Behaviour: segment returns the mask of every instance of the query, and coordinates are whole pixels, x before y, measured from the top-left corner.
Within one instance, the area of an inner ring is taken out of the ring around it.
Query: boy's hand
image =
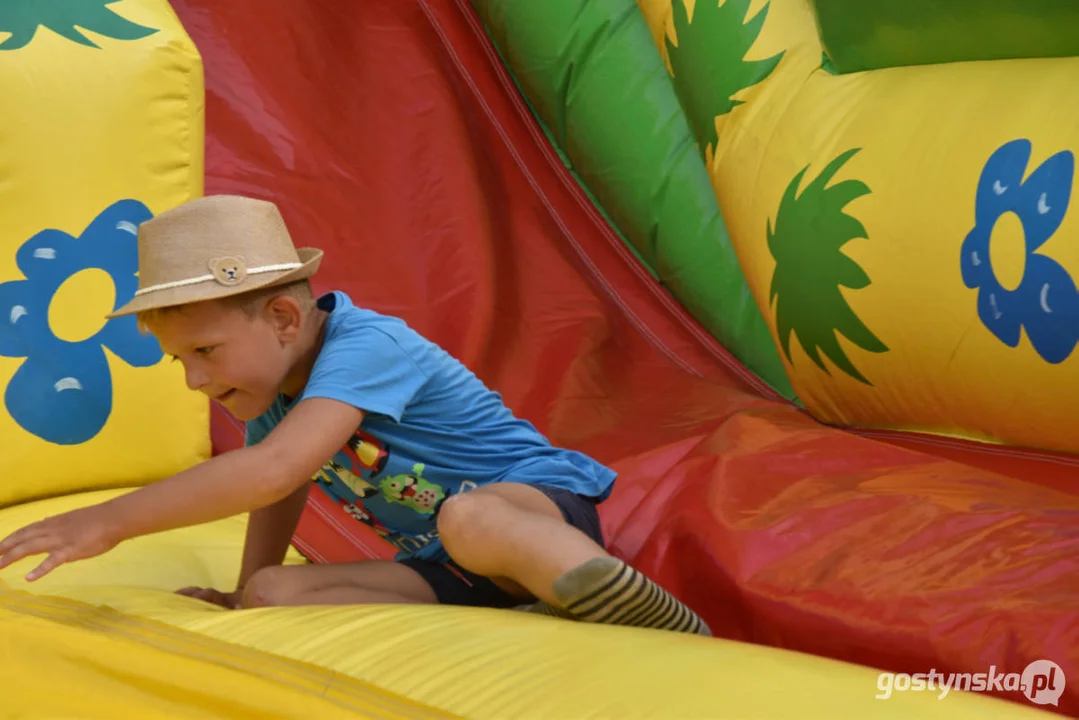
[[[63,563],[93,557],[104,553],[113,548],[122,538],[108,509],[103,506],[92,506],[48,518],[20,529],[0,542],[0,570],[23,558],[33,555],[47,553],[46,559],[26,576],[27,581],[35,581]]]
[[[241,590],[234,591],[229,593],[223,593],[212,588],[187,587],[177,591],[177,594],[195,598],[229,609],[240,609],[242,592]]]

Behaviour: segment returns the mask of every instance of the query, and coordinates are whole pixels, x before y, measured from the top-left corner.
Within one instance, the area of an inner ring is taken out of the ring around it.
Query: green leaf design
[[[771,286],[770,301],[776,307],[776,327],[782,348],[790,362],[790,336],[795,332],[803,349],[819,368],[828,372],[820,356],[821,351],[839,368],[861,382],[872,385],[853,365],[838,342],[837,332],[868,352],[887,352],[887,348],[854,313],[842,295],[840,288],[863,289],[872,282],[864,270],[840,250],[850,240],[869,237],[861,222],[843,211],[852,200],[872,192],[866,184],[857,180],[848,180],[826,187],[838,170],[860,150],[856,148],[839,155],[798,195],[798,189],[808,169],[804,167],[787,187],[776,216],[775,227],[768,220],[768,245],[776,264]]]
[[[667,38],[666,43],[674,76],[683,81],[674,83],[704,157],[709,147],[714,151],[718,141],[715,120],[742,103],[732,97],[741,91],[762,81],[774,70],[782,57],[782,52],[768,59],[757,61],[744,61],[745,57],[760,33],[769,9],[768,4],[753,18],[746,20],[751,0],[726,0],[720,5],[718,0],[696,0],[692,19],[684,0],[673,0],[673,11],[677,45]]]
[[[96,44],[82,33],[79,29],[120,40],[137,40],[156,33],[157,29],[146,27],[127,20],[105,6],[115,4],[119,0],[0,0],[0,32],[12,33],[10,37],[0,44],[0,50],[18,50],[29,44],[33,39],[39,27],[45,27],[67,39],[85,46],[97,48]]]

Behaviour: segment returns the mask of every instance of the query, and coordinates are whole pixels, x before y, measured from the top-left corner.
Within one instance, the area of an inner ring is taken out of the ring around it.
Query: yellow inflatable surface
[[[200,57],[166,0],[127,0],[104,9],[87,2],[74,9],[66,25],[56,20],[64,14],[34,16],[45,4],[9,3],[0,13],[7,36],[0,35],[0,82],[8,99],[0,124],[0,175],[3,212],[0,218],[0,388],[4,388],[0,420],[0,446],[19,450],[0,454],[0,507],[28,499],[93,488],[140,484],[172,474],[210,455],[207,403],[185,388],[180,367],[168,364],[154,338],[140,334],[132,317],[105,322],[105,314],[132,297],[137,284],[136,226],[154,213],[203,194],[203,77]]]
[[[1037,718],[1047,714],[1030,707],[969,693],[895,692],[883,699],[877,671],[772,648],[664,632],[584,624],[511,611],[435,606],[300,607],[229,611],[173,593],[176,584],[227,586],[235,581],[246,526],[242,518],[135,539],[98,558],[64,566],[31,585],[22,579],[36,560],[31,557],[0,572],[0,654],[19,660],[0,668],[3,710],[24,717],[135,718],[472,718],[476,720],[688,718]],[[105,491],[32,503],[0,511],[0,538],[34,519],[102,501],[119,491]],[[56,692],[57,679],[63,678],[65,693]]]
[[[716,142],[702,143],[722,212],[750,288],[770,326],[798,398],[819,420],[848,426],[928,432],[1054,450],[1079,451],[1079,426],[1071,390],[1079,386],[1079,295],[1074,280],[1079,270],[1079,217],[1074,208],[1074,149],[1079,143],[1079,96],[1070,90],[1079,74],[1079,57],[945,63],[836,74],[823,54],[810,0],[638,0],[662,53],[700,59],[697,65],[680,64],[672,79],[692,117],[710,82],[720,96],[730,91],[729,110],[715,109]],[[888,44],[884,34],[863,41]]]

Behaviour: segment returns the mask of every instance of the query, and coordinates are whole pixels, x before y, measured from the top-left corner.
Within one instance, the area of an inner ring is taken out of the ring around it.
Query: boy
[[[583,621],[641,626],[708,635],[709,629],[692,611],[638,572],[605,553],[596,505],[610,494],[616,474],[581,453],[555,448],[529,423],[518,419],[463,365],[398,320],[356,307],[338,291],[314,300],[307,281],[322,261],[318,249],[295,249],[277,208],[271,203],[234,196],[212,196],[189,202],[144,223],[139,229],[140,286],[132,301],[109,317],[134,314],[173,359],[183,364],[188,386],[209,396],[247,424],[246,446],[121,497],[30,525],[0,542],[0,568],[31,554],[49,555],[28,577],[32,582],[62,563],[98,555],[131,537],[251,513],[240,578],[235,592],[190,588],[181,591],[228,607],[377,603],[440,603],[508,608],[533,603],[532,610]],[[282,566],[315,475],[336,480],[354,496],[363,513],[399,551],[394,561]]]

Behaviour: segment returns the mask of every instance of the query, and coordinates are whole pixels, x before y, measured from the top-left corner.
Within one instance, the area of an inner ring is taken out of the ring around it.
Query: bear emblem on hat
[[[240,284],[246,277],[246,265],[243,256],[227,256],[229,257],[218,258],[210,260],[209,264],[209,268],[215,279],[218,283],[227,286],[234,286]]]

